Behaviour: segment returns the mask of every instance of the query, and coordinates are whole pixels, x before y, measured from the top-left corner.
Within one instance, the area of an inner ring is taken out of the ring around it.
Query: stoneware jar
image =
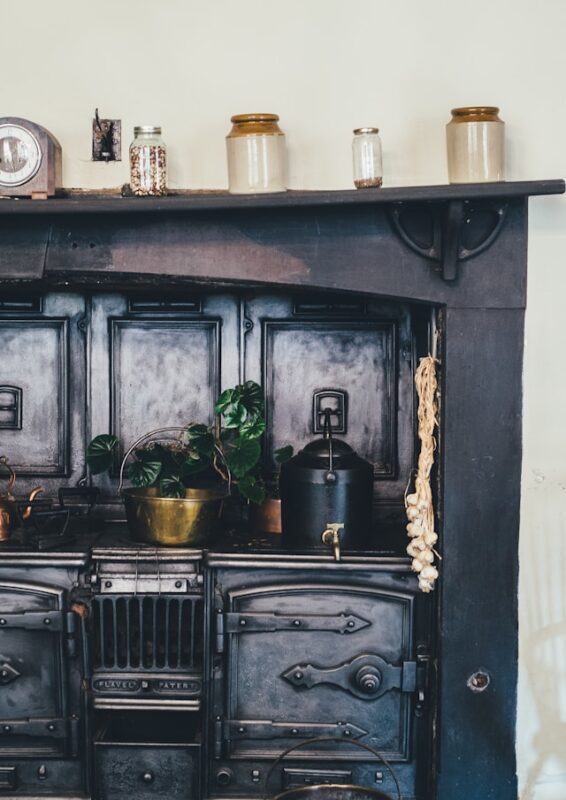
[[[491,106],[473,106],[452,109],[452,118],[446,127],[447,141],[448,175],[450,183],[496,182],[504,180],[504,123],[498,116],[499,108]]]
[[[274,114],[257,113],[236,115],[230,118],[233,126],[226,139],[227,149],[229,184],[229,192],[235,194],[247,194],[281,192],[286,191],[287,163],[285,136],[277,124],[279,119],[278,115]]]

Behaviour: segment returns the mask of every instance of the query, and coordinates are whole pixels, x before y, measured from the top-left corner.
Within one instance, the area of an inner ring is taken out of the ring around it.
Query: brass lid
[[[353,130],[354,135],[373,134],[378,134],[379,132],[379,128],[375,127],[362,127]]]
[[[234,115],[230,118],[233,126],[227,138],[233,138],[252,135],[285,135],[278,125],[279,117],[277,114],[263,113],[251,113]]]
[[[468,107],[459,107],[451,110],[452,117],[452,121],[456,123],[471,122],[502,122],[498,115],[500,108],[493,106],[470,106]]]

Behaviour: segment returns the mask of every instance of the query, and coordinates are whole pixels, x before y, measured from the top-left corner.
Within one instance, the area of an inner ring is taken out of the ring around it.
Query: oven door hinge
[[[266,740],[284,738],[308,739],[323,736],[346,738],[355,740],[367,735],[368,731],[354,724],[347,722],[328,723],[296,722],[279,722],[259,720],[224,720],[216,722],[216,736],[222,735],[222,741],[253,740]]]
[[[65,631],[64,642],[65,654],[70,658],[75,658],[77,655],[77,640],[78,618],[77,614],[73,612],[65,612]]]
[[[71,733],[75,727],[75,739],[78,720],[71,720],[64,718],[32,718],[21,719],[4,719],[0,720],[0,746],[3,737],[18,736],[24,736],[43,737],[57,739],[65,739],[69,738],[69,725],[71,722]]]
[[[51,611],[46,611],[0,614],[0,629],[11,629],[15,628],[29,630],[42,630],[55,633],[64,633],[66,624],[65,619],[65,612],[49,610]]]
[[[316,631],[333,632],[339,634],[351,634],[369,626],[370,622],[356,615],[343,613],[335,615],[326,615],[322,614],[310,615],[301,614],[293,615],[286,615],[274,613],[249,613],[229,612],[224,615],[224,628],[227,633],[238,634],[258,632],[293,631]]]

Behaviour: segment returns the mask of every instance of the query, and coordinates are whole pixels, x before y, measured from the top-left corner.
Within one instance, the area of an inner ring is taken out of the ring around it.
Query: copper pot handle
[[[366,750],[378,758],[388,770],[395,784],[398,800],[402,800],[401,788],[397,777],[393,769],[389,763],[381,753],[370,746],[352,739],[344,739],[337,737],[317,737],[302,741],[284,751],[277,758],[270,768],[266,777],[265,786],[267,791],[270,778],[274,770],[281,761],[291,752],[303,746],[321,742],[331,742],[354,745]]]
[[[124,478],[123,475],[126,462],[133,451],[143,442],[157,434],[176,431],[181,432],[185,432],[187,427],[173,426],[156,429],[146,433],[136,440],[126,453],[121,463],[119,477],[119,484],[118,491],[122,492]],[[231,472],[223,452],[215,443],[214,449],[222,461],[226,469],[228,477],[228,495],[231,491],[232,477]]]

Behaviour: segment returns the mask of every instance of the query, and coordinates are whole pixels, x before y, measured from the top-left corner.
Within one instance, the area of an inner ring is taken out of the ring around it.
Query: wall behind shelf
[[[17,3],[3,10],[4,32],[2,47],[3,63],[10,65],[2,85],[2,114],[23,116],[46,125],[60,140],[64,151],[64,183],[66,187],[101,188],[118,186],[128,179],[127,160],[109,165],[90,162],[90,122],[96,105],[103,116],[122,118],[124,157],[134,124],[161,124],[169,150],[171,188],[226,188],[225,138],[233,112],[277,111],[288,137],[292,189],[351,188],[351,128],[375,124],[383,130],[385,185],[442,183],[446,181],[444,126],[454,105],[497,103],[507,124],[509,179],[533,179],[566,175],[566,104],[560,101],[566,66],[563,32],[566,28],[566,4],[561,0],[533,4],[524,0],[478,0],[473,5],[437,0],[395,3],[287,0],[283,3],[247,0],[100,1],[91,5],[64,0],[53,3],[30,0],[25,16]],[[518,760],[523,800],[557,800],[566,794],[566,680],[566,610],[564,494],[566,490],[566,429],[563,418],[566,394],[561,323],[566,276],[562,263],[566,249],[566,204],[563,197],[531,200],[529,288],[525,374],[524,481],[521,539],[521,663],[518,728]]]

